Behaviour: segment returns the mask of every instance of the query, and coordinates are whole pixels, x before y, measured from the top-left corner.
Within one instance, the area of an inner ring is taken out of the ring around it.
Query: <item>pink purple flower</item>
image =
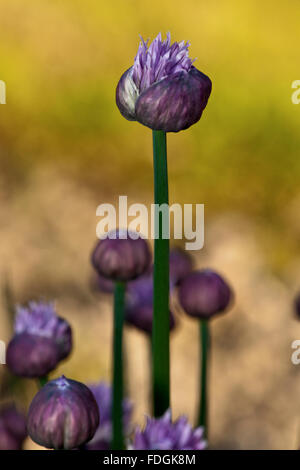
[[[206,442],[203,436],[205,431],[201,427],[193,429],[185,416],[180,416],[176,421],[172,422],[171,412],[169,409],[162,417],[157,419],[148,417],[144,429],[137,428],[131,449],[136,450],[204,450],[206,447]]]
[[[99,383],[90,385],[89,387],[95,397],[98,407],[101,420],[99,425],[92,440],[86,444],[86,450],[109,450],[111,446],[112,436],[112,387],[108,384],[104,382]],[[131,430],[131,419],[133,407],[132,403],[127,399],[123,399],[123,430],[125,436],[129,434]]]

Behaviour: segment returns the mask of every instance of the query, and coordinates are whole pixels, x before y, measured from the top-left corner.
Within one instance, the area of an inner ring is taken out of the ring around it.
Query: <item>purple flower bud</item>
[[[43,447],[57,449],[74,449],[88,442],[94,435],[99,423],[99,413],[97,404],[93,395],[87,386],[79,382],[63,377],[62,377],[47,383],[35,396],[29,408],[27,429],[31,439]]]
[[[130,325],[135,327],[140,330],[150,334],[152,332],[153,310],[153,277],[151,273],[146,276],[143,276],[136,280],[128,284],[127,289],[126,298],[125,321]],[[173,313],[170,311],[170,330],[173,330],[175,326],[175,319]]]
[[[53,339],[36,335],[21,333],[22,334],[15,335],[8,345],[6,361],[8,366],[13,373],[18,376],[31,378],[38,377],[42,377],[46,375],[56,367],[59,361],[57,351],[57,347]]]
[[[192,271],[193,267],[193,261],[190,255],[185,251],[179,248],[173,248],[170,252],[169,260],[170,266],[170,282],[174,285],[178,285],[183,278]]]
[[[24,415],[17,410],[13,404],[9,404],[0,409],[0,450],[21,450],[24,441],[27,435],[26,424],[26,419]]]
[[[112,416],[111,412],[112,406],[112,387],[104,382],[100,382],[99,384],[90,385],[89,387],[95,398],[99,409],[99,413],[101,417],[101,420],[93,439],[85,445],[87,450],[109,450],[111,446],[112,436]],[[125,436],[129,434],[131,430],[131,425],[130,425],[132,413],[133,405],[128,399],[123,399],[123,430]]]
[[[157,419],[147,417],[146,427],[143,431],[139,428],[137,428],[133,444],[130,450],[204,450],[206,447],[206,442],[203,436],[203,428],[192,429],[185,416],[181,416],[174,422],[172,422],[170,409],[162,417]]]
[[[179,298],[181,305],[187,314],[194,317],[198,317],[204,319],[208,319],[213,316],[224,311],[229,304],[232,297],[231,289],[220,275],[210,270],[204,270],[200,271],[194,271],[182,280],[179,289]]]
[[[147,241],[137,233],[119,229],[114,231],[109,232],[107,238],[101,239],[97,244],[92,254],[92,263],[94,267],[101,276],[116,281],[129,281],[134,279],[143,274],[148,268],[151,262],[151,255]]]
[[[161,34],[156,37],[150,45],[142,39],[133,66],[123,74],[118,84],[116,92],[116,103],[121,113],[126,119],[136,121],[155,130],[162,130],[166,132],[176,132],[188,128],[199,120],[210,96],[212,84],[210,79],[192,65],[193,63],[188,54],[189,42],[172,43],[168,32],[166,41],[162,41]]]
[[[40,377],[46,375],[55,368],[58,363],[69,355],[72,347],[72,334],[70,326],[66,321],[56,315],[53,304],[30,302],[28,308],[20,307],[17,310],[17,316],[15,322],[15,334],[8,346],[7,351],[7,364],[13,373],[16,375],[27,377]]]

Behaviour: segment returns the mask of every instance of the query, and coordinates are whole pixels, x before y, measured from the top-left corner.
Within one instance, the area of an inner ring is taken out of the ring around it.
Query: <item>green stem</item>
[[[114,314],[113,337],[113,392],[112,415],[112,450],[122,450],[124,447],[122,408],[123,394],[123,355],[122,346],[123,334],[124,312],[125,288],[125,284],[121,282],[116,282],[114,294]]]
[[[154,228],[155,232],[154,251],[154,283],[153,306],[153,317],[152,340],[153,348],[152,357],[153,365],[152,369],[153,385],[153,410],[156,417],[160,416],[170,407],[170,370],[169,333],[169,232],[166,228],[169,223],[168,206],[165,206],[165,218],[163,212],[159,212],[159,217]],[[154,178],[154,200],[156,205],[164,204],[168,205],[168,181],[167,162],[166,133],[162,131],[153,131]],[[163,225],[165,229],[165,234],[163,232]],[[155,206],[157,211],[159,206]]]
[[[39,377],[38,380],[39,388],[42,388],[48,381],[48,376],[46,375],[47,376]]]
[[[198,418],[198,425],[204,427],[205,438],[207,438],[208,432],[208,401],[207,397],[208,383],[208,366],[209,354],[210,342],[209,325],[207,320],[200,320],[200,329],[201,351],[201,388],[199,409]]]

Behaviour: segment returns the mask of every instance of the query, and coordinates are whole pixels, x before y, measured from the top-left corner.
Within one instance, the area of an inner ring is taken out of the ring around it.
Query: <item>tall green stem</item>
[[[124,446],[122,410],[123,392],[123,355],[122,346],[123,334],[124,312],[125,290],[125,284],[121,282],[116,282],[114,294],[114,314],[113,337],[113,392],[112,415],[112,450],[122,450]]]
[[[154,180],[154,199],[156,210],[158,210],[158,205],[166,204],[164,211],[158,211],[159,217],[155,219],[154,264],[154,288],[153,301],[152,356],[153,365],[152,369],[153,383],[153,410],[156,417],[160,416],[169,408],[170,402],[170,379],[169,322],[169,234],[168,226],[169,222],[168,207],[168,181],[167,162],[166,133],[162,131],[153,131]]]
[[[199,337],[201,344],[201,367],[200,371],[201,379],[201,388],[198,418],[198,425],[204,427],[205,438],[207,437],[208,431],[208,401],[207,397],[208,377],[208,366],[209,354],[210,342],[209,325],[207,320],[200,320],[199,327],[200,325],[200,333]]]

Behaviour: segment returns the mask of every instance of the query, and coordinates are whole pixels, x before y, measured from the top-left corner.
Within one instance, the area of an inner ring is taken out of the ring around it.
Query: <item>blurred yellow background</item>
[[[111,310],[110,299],[96,297],[89,289],[90,274],[89,256],[95,237],[97,204],[117,200],[118,195],[127,194],[131,202],[152,202],[152,178],[151,132],[145,127],[122,118],[115,104],[115,87],[122,73],[131,65],[137,50],[140,34],[146,39],[170,31],[173,40],[191,40],[190,56],[197,59],[194,65],[212,78],[213,91],[201,121],[189,130],[168,136],[170,202],[205,203],[206,231],[205,249],[195,255],[198,266],[210,265],[226,275],[237,294],[234,311],[214,322],[214,348],[211,395],[211,447],[238,448],[294,448],[300,444],[298,433],[300,371],[290,363],[291,343],[300,333],[300,326],[292,317],[292,297],[300,285],[299,215],[300,199],[300,131],[300,105],[291,104],[292,82],[299,78],[299,4],[297,0],[275,3],[269,0],[152,1],[116,0],[112,3],[94,0],[2,0],[0,7],[0,79],[7,83],[7,105],[0,105],[0,271],[2,286],[8,278],[17,303],[40,297],[56,299],[59,311],[74,325],[76,345],[72,358],[58,370],[83,381],[109,377]],[[186,412],[192,420],[195,410],[197,374],[197,324],[182,317],[178,331],[174,333],[172,373],[174,414]],[[135,419],[142,424],[147,405],[146,343],[140,334],[129,331],[127,339],[129,356],[130,394],[137,402]],[[3,294],[0,318],[0,338],[8,341],[11,333]],[[36,387],[26,382],[26,388],[17,396],[27,405]]]

